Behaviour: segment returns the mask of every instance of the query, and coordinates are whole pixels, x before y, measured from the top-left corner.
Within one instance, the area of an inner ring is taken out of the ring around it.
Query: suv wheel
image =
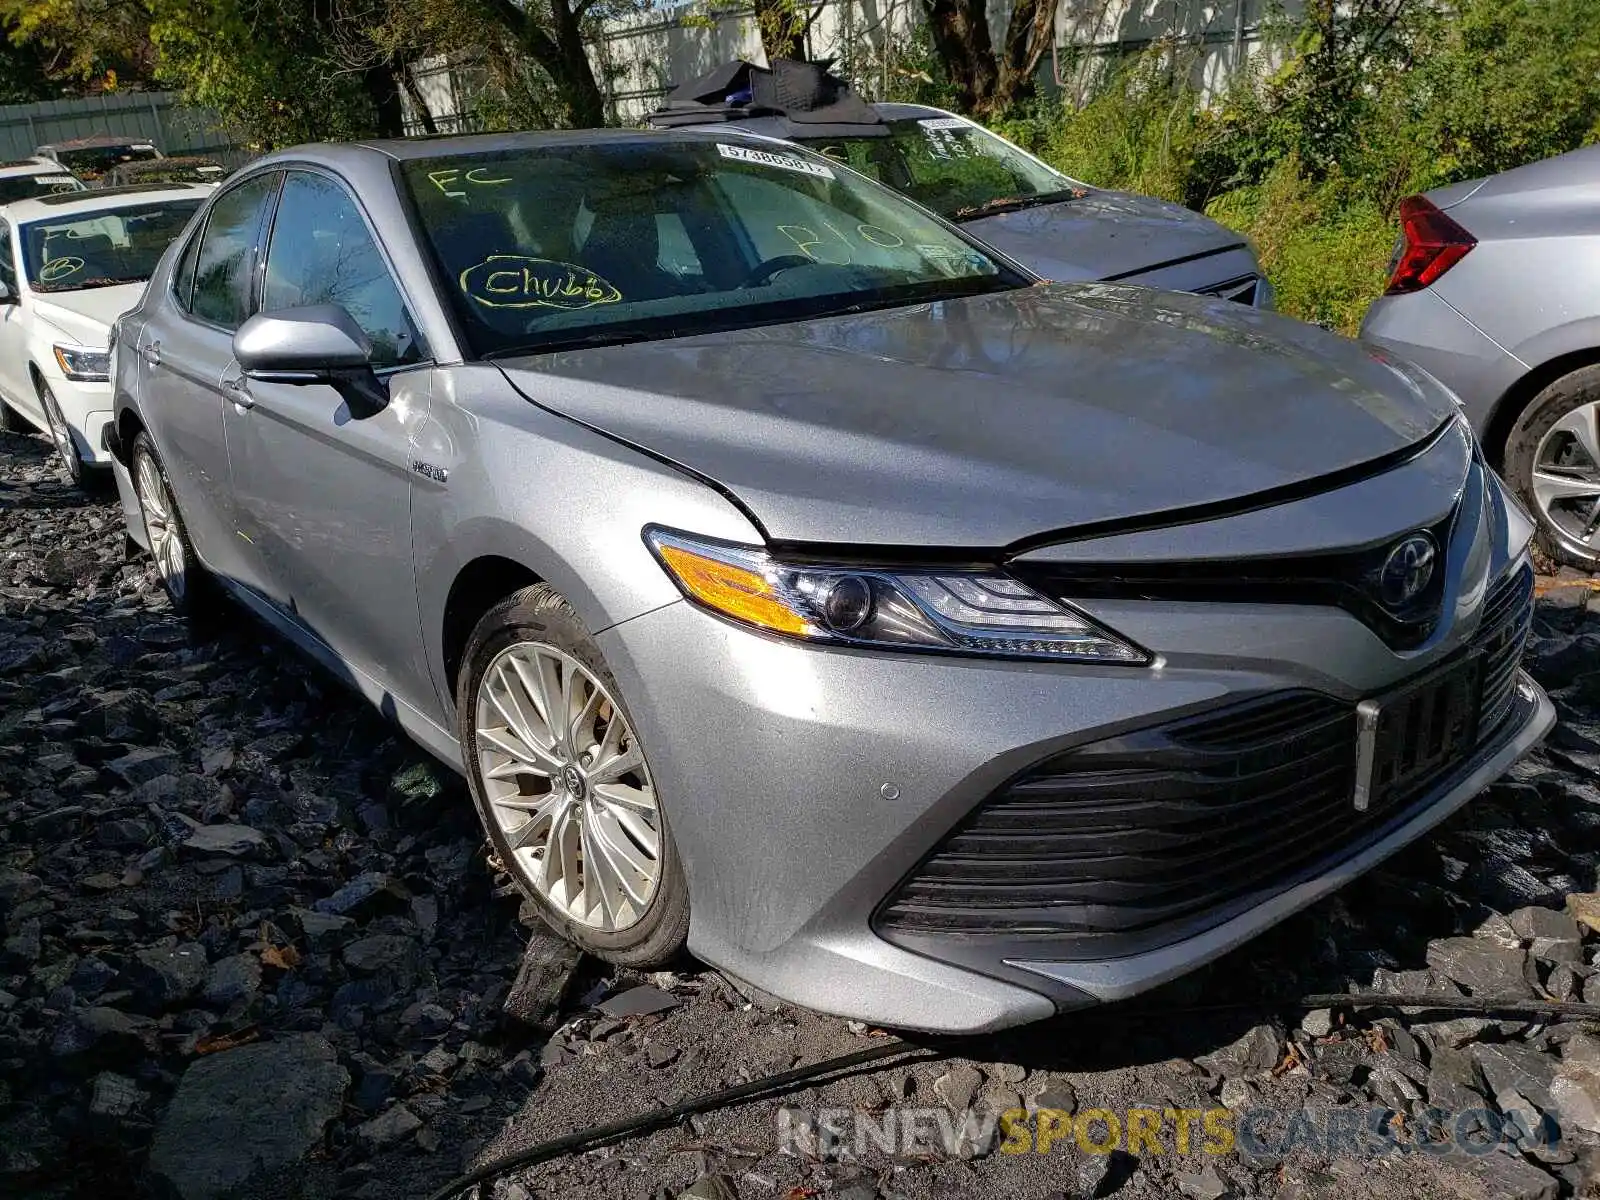
[[[1583,368],[1550,384],[1525,407],[1508,437],[1505,455],[1506,479],[1538,521],[1540,542],[1556,559],[1590,571],[1600,566],[1600,365]]]
[[[610,670],[568,602],[542,583],[522,590],[487,613],[471,635],[457,685],[458,730],[472,794],[498,860],[536,905],[549,925],[583,949],[611,962],[642,969],[665,965],[680,956],[687,938],[689,908],[686,882],[644,753]]]

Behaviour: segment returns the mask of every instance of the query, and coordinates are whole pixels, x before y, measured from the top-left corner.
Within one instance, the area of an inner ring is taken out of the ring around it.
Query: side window
[[[194,281],[190,311],[199,318],[231,330],[240,326],[250,313],[250,292],[256,248],[259,244],[263,220],[281,177],[275,172],[253,178],[219,197],[208,217],[194,265]]]
[[[0,222],[0,283],[4,283],[14,298],[19,294],[17,269],[12,247],[12,242],[9,228],[5,222]]]
[[[173,277],[173,290],[175,298],[180,307],[186,311],[191,311],[199,247],[205,230],[203,226],[195,232],[184,248]]]
[[[342,306],[372,341],[375,367],[403,365],[421,360],[419,340],[398,288],[354,201],[340,184],[323,175],[292,170],[288,175],[279,204],[266,264],[261,311],[268,312],[310,305],[331,304]]]

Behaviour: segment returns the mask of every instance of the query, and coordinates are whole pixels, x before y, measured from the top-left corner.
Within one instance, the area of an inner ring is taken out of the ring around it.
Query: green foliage
[[[1600,140],[1600,26],[1591,0],[1347,0],[1335,9],[1329,0],[1309,0],[1299,24],[1277,19],[1269,30],[1280,51],[1233,81],[1227,93],[1205,104],[1180,53],[1159,45],[1106,71],[1081,108],[1054,100],[1012,110],[995,127],[1070,175],[1101,186],[1140,191],[1181,201],[1249,234],[1277,291],[1280,309],[1353,334],[1367,305],[1381,290],[1395,234],[1394,209],[1404,195],[1494,173]]]
[[[1208,215],[1232,227],[1248,231],[1274,289],[1279,310],[1354,336],[1367,305],[1382,289],[1397,230],[1395,224],[1372,199],[1351,193],[1345,180],[1336,177],[1315,184],[1307,179],[1297,159],[1289,158],[1274,166],[1261,184],[1234,189],[1213,201],[1206,209]]]
[[[61,90],[50,85],[46,60],[38,47],[31,45],[18,46],[12,43],[8,35],[10,31],[4,22],[0,22],[0,104],[24,103],[57,98]]]
[[[373,108],[359,86],[359,78],[340,66],[329,50],[325,33],[312,19],[311,4],[287,0],[152,0],[150,35],[158,53],[157,79],[181,90],[189,102],[215,110],[250,143],[267,146],[369,135],[373,126]]]
[[[1204,119],[1197,92],[1188,84],[1189,56],[1170,47],[1158,47],[1111,68],[1087,103],[1079,110],[1044,100],[998,124],[997,130],[1077,179],[1183,202],[1191,200],[1188,189]]]

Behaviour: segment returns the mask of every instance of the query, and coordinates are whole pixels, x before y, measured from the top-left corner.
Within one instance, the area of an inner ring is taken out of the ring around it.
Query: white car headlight
[[[1144,664],[1151,656],[1063,603],[1048,599],[999,571],[877,569],[789,564],[777,561],[761,549],[709,541],[653,527],[645,531],[646,542],[688,599],[706,609],[758,628],[802,640],[890,649],[916,649],[1025,658]]]
[[[57,362],[66,377],[75,382],[109,382],[110,350],[88,348],[70,345],[56,344],[52,347]]]

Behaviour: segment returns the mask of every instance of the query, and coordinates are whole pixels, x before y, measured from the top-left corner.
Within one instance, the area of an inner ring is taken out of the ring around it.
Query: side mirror
[[[0,306],[15,305],[19,303],[19,297],[13,293],[9,286],[5,282],[0,282]]]
[[[372,343],[343,308],[336,305],[316,305],[258,314],[245,322],[233,336],[232,351],[246,377],[254,380],[294,385],[325,384],[334,387],[349,405],[352,416],[362,420],[385,409],[390,396],[371,367]]]

